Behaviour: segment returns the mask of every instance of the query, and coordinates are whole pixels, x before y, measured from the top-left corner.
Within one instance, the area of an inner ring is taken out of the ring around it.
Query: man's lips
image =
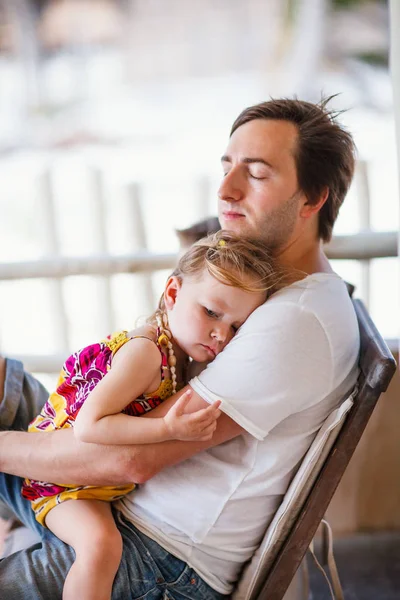
[[[223,211],[223,217],[227,220],[232,220],[236,219],[243,218],[246,216],[241,213],[240,213],[233,211]]]

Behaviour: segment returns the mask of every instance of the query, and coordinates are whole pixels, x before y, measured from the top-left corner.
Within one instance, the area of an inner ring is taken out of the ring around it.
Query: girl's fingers
[[[215,409],[219,408],[219,407],[222,403],[222,401],[220,400],[215,401],[213,404],[211,404],[210,408],[215,408]]]
[[[212,435],[216,429],[216,422],[214,422],[203,428],[200,432],[199,430],[199,435],[203,436]]]
[[[218,407],[220,406],[221,402],[222,401],[218,401],[212,405],[208,406],[207,408],[201,409],[194,413],[192,413],[193,418],[200,420],[212,419],[212,420],[216,419],[220,416],[221,412]]]
[[[221,402],[222,401],[218,400],[206,408],[204,409],[207,413],[211,413],[211,414],[217,411],[220,412],[219,409]]]
[[[176,402],[174,406],[177,415],[179,415],[183,414],[186,407],[192,395],[192,391],[190,388],[183,394],[182,394]]]
[[[201,434],[200,441],[205,441],[211,439],[214,433],[216,428],[216,424],[212,424],[202,431]]]
[[[206,413],[210,415],[214,418],[218,418],[220,416],[221,412],[221,411],[219,408],[220,404],[221,406],[221,401],[218,401],[213,404],[205,409]]]
[[[203,432],[205,435],[209,433],[213,433],[216,429],[217,426],[215,422],[213,423],[203,430]]]
[[[194,413],[193,416],[193,422],[199,424],[203,424],[201,425],[206,426],[207,424],[215,422],[219,417],[221,413],[221,411],[217,410],[210,412],[205,412],[201,414],[199,413]],[[208,408],[203,410],[208,411]]]

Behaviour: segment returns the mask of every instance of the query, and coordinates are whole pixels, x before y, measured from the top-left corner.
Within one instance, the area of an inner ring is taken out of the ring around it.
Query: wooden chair
[[[273,547],[274,557],[272,565],[265,554],[263,558],[266,568],[261,564],[257,570],[256,580],[252,581],[250,593],[240,596],[249,600],[281,600],[290,584],[310,544],[359,441],[380,395],[387,389],[396,369],[396,363],[386,344],[378,332],[361,300],[353,300],[359,325],[361,342],[359,365],[360,371],[358,382],[358,390],[353,399],[353,404],[315,480],[286,537],[277,550]]]

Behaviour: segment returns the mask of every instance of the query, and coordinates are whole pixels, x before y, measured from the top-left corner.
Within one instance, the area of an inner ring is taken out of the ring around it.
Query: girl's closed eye
[[[204,307],[206,314],[210,317],[215,318],[219,318],[219,315],[212,310],[206,307]]]

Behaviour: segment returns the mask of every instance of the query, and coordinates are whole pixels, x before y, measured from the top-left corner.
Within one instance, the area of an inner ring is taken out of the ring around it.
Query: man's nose
[[[232,168],[224,177],[221,182],[218,192],[219,199],[230,202],[234,201],[234,202],[242,200],[243,194],[243,184],[240,175]]]

